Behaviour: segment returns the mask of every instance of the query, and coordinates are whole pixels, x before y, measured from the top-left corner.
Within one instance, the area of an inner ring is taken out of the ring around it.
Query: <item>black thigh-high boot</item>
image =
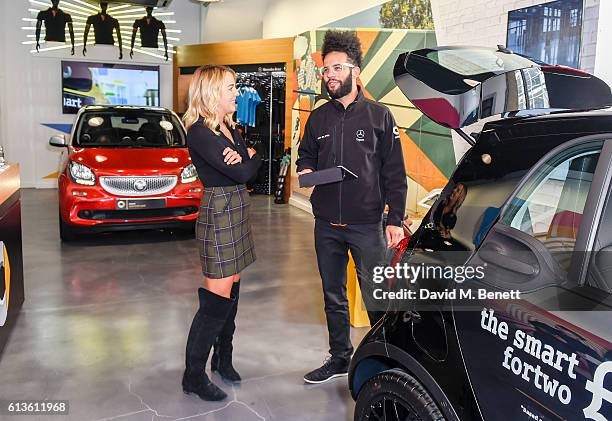
[[[233,306],[229,313],[224,325],[218,336],[214,345],[213,354],[211,358],[211,370],[217,372],[223,378],[231,382],[237,382],[241,381],[240,374],[233,368],[232,359],[233,346],[232,342],[234,333],[236,328],[235,321],[238,306],[240,282],[235,282],[232,287],[231,295],[235,301]]]
[[[199,288],[199,308],[192,322],[186,346],[186,367],[182,382],[184,393],[196,393],[202,400],[216,401],[225,399],[228,395],[211,382],[205,372],[205,366],[212,346],[218,334],[221,330],[230,311],[234,306],[235,300],[226,298],[211,292],[203,288]]]

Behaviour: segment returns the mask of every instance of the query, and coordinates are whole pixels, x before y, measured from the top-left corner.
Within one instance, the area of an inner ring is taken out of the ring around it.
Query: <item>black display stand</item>
[[[273,63],[269,64],[229,65],[236,73],[237,88],[250,87],[257,91],[262,101],[257,107],[254,127],[239,124],[238,127],[247,145],[255,149],[262,159],[262,164],[255,180],[247,185],[251,192],[269,195],[274,195],[277,189],[281,161],[285,153],[285,104],[286,82],[286,63]],[[193,74],[198,67],[180,67],[180,75],[186,75]]]
[[[247,186],[258,194],[274,195],[277,188],[281,161],[284,155],[285,106],[286,74],[285,64],[259,64],[257,65],[240,65],[230,66],[236,73],[238,88],[245,87],[251,87],[257,91],[262,101],[257,107],[255,123],[255,127],[243,125],[239,126],[247,145],[256,149],[262,158],[262,164],[254,182]]]

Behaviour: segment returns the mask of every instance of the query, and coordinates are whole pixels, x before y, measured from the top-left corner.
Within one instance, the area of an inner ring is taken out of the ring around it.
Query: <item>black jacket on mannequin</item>
[[[45,41],[66,42],[65,31],[66,24],[73,22],[70,14],[64,12],[60,9],[56,9],[54,16],[52,8],[51,8],[38,12],[37,21],[43,21],[45,26]]]
[[[133,25],[133,29],[136,30],[140,29],[141,46],[147,48],[158,48],[158,37],[160,30],[165,30],[165,25],[162,21],[153,17],[149,18],[145,17],[135,20]]]
[[[99,13],[99,14],[89,16],[86,23],[86,26],[93,25],[94,28],[95,42],[97,44],[114,45],[113,31],[116,29],[119,35],[120,28],[118,20],[109,15]]]

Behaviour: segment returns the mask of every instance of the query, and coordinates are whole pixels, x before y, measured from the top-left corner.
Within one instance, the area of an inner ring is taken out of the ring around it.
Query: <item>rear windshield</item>
[[[492,72],[497,73],[521,69],[533,66],[533,62],[523,57],[514,54],[510,54],[488,49],[466,48],[436,51],[432,51],[426,54],[428,59],[449,70],[464,76],[475,75]]]
[[[185,146],[185,135],[178,119],[172,114],[166,111],[157,111],[125,109],[114,109],[110,110],[98,110],[85,112],[81,116],[72,146],[85,147],[141,148],[168,148]]]

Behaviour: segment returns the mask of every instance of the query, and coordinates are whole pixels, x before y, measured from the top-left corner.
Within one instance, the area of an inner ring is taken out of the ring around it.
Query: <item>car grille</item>
[[[90,220],[133,220],[144,219],[167,218],[171,218],[190,215],[194,214],[198,212],[198,208],[194,206],[188,207],[179,207],[156,209],[130,210],[82,210],[77,213],[79,218]]]
[[[104,176],[100,177],[100,184],[104,190],[111,194],[119,196],[146,196],[163,194],[169,192],[176,186],[178,177],[174,175],[166,176]]]

